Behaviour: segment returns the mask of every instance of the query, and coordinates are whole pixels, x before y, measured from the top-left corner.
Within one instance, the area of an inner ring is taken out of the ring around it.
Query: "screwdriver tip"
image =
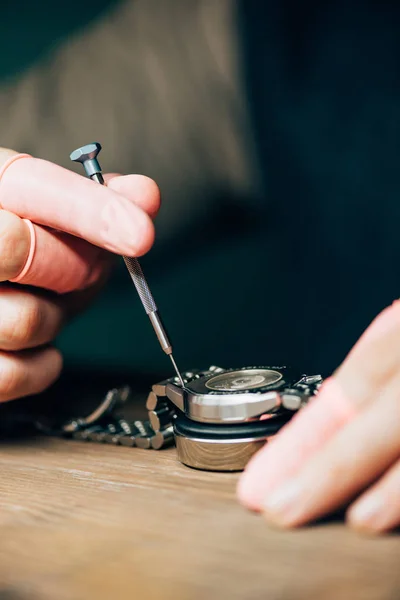
[[[183,379],[175,361],[171,352],[169,355],[173,365],[178,377],[183,388],[185,386]]]

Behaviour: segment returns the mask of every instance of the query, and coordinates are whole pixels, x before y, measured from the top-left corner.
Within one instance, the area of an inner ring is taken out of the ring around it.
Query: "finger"
[[[82,290],[95,284],[100,278],[111,262],[111,255],[105,251],[83,240],[61,232],[51,231],[43,227],[29,222],[31,238],[31,254],[18,276],[10,279],[10,281],[54,291],[61,295],[76,290]]]
[[[49,297],[31,292],[27,292],[23,288],[9,287],[0,287],[0,350],[15,351],[31,348],[45,344],[53,340],[60,330],[65,320],[65,315],[60,302],[53,300]]]
[[[140,256],[149,250],[154,240],[154,228],[151,220],[147,214],[133,202],[105,186],[99,185],[83,177],[44,160],[23,156],[12,155],[0,171],[0,207],[42,225],[61,230],[86,240],[93,244],[116,253],[131,256]],[[146,177],[141,183],[142,189],[150,186]],[[151,184],[152,189],[154,194],[155,185]],[[136,185],[141,177],[137,176]]]
[[[284,526],[298,526],[318,518],[337,509],[347,503],[357,494],[373,482],[395,462],[400,455],[400,405],[398,401],[400,386],[399,375],[394,383],[389,387],[380,401],[366,407],[359,416],[339,431],[317,454],[312,456],[294,477],[268,495],[264,503],[264,509],[267,519]]]
[[[286,425],[273,441],[260,450],[249,463],[239,482],[237,490],[239,501],[251,510],[261,510],[264,498],[276,487],[293,476],[310,457],[321,449],[343,425],[353,419],[362,406],[374,400],[383,383],[388,382],[400,368],[400,302],[395,302],[378,316],[367,330],[334,376],[325,382],[319,394]]]
[[[310,402],[307,407],[300,410],[275,438],[271,440],[251,459],[239,481],[237,491],[239,501],[248,508],[255,511],[261,510],[265,497],[275,488],[294,476],[301,467],[316,452],[344,425],[355,417],[356,412],[338,384],[336,378],[329,378],[324,383],[319,395]]]
[[[103,272],[107,267],[110,259],[107,253],[83,240],[61,232],[51,231],[43,227],[24,221],[9,211],[0,210],[0,281],[12,281],[33,286],[40,287],[60,293],[65,293],[74,290],[87,288],[99,280]]]
[[[16,276],[21,272],[29,257],[31,242],[31,235],[27,223],[9,211],[0,210],[0,281],[6,281]]]
[[[367,329],[349,354],[336,373],[337,378],[345,393],[356,406],[363,406],[369,402],[375,400],[377,391],[393,377],[398,373],[400,365],[400,301],[396,300],[393,304],[382,311]]]
[[[50,386],[58,377],[62,368],[62,357],[58,350],[49,347],[36,350],[29,350],[18,353],[10,353],[0,352],[0,402],[4,402],[22,397],[40,393]]]
[[[392,530],[400,525],[400,460],[398,460],[378,482],[373,486],[356,501],[347,512],[347,520],[352,527],[359,530],[372,533],[377,533]]]
[[[108,187],[129,200],[145,211],[152,219],[156,217],[160,207],[160,190],[153,180],[144,176],[132,174],[128,175],[110,174],[105,174],[104,179]]]
[[[62,304],[67,320],[75,316],[80,312],[90,307],[99,292],[104,286],[111,272],[114,260],[108,260],[115,257],[107,253],[106,258],[107,259],[101,270],[100,275],[93,284],[92,283],[89,287],[81,288],[58,298],[58,299]]]

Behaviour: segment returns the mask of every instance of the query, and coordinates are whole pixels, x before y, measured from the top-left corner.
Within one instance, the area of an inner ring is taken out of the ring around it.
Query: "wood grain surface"
[[[294,599],[327,600],[341,598],[352,600],[400,599],[400,538],[396,535],[379,538],[363,537],[349,531],[338,520],[293,532],[282,532],[268,527],[260,517],[248,513],[236,503],[234,493],[237,475],[208,473],[189,469],[177,463],[174,448],[158,452],[44,438],[2,443],[0,455],[1,486],[0,501],[0,600],[33,599],[107,599],[111,598],[176,599],[233,598],[290,600]]]

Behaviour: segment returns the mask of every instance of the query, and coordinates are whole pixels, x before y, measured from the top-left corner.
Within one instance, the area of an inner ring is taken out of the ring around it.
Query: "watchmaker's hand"
[[[103,281],[110,265],[110,252],[132,256],[139,256],[147,252],[153,243],[154,230],[151,218],[158,212],[160,197],[156,184],[146,177],[135,175],[106,175],[107,187],[99,186],[83,177],[46,161],[21,155],[10,150],[0,149],[0,279],[2,283],[0,289],[0,402],[40,392],[56,379],[61,369],[62,360],[57,350],[49,346],[69,316],[87,304]]]
[[[396,302],[379,315],[358,342],[335,374],[324,383],[318,396],[305,408],[268,444],[252,459],[240,481],[238,491],[240,501],[251,509],[263,511],[268,520],[285,527],[299,526],[348,505],[347,518],[350,525],[371,532],[390,530],[400,525],[400,300]]]

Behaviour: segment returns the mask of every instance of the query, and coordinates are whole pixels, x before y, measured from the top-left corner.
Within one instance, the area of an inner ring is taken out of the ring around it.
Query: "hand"
[[[114,174],[105,176],[107,187],[98,185],[83,177],[46,161],[20,155],[10,150],[0,149],[0,283],[0,300],[0,402],[41,392],[55,381],[62,369],[62,359],[58,351],[49,345],[72,314],[86,306],[102,283],[110,267],[110,252],[138,257],[148,251],[154,241],[154,230],[151,218],[157,214],[160,199],[158,187],[151,179],[137,175],[118,176]]]
[[[396,301],[379,315],[358,342],[335,374],[324,383],[318,396],[293,418],[289,424],[251,460],[239,483],[238,492],[239,500],[249,508],[263,512],[268,521],[284,527],[296,527],[317,519],[340,508],[347,507],[347,521],[352,527],[369,532],[382,532],[400,526],[400,301]]]

